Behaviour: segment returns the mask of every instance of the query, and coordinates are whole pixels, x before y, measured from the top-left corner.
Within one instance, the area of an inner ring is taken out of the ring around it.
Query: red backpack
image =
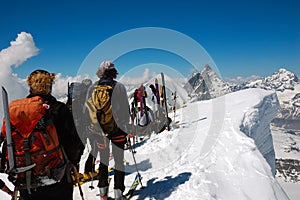
[[[41,97],[37,96],[30,98],[26,98],[12,101],[9,105],[12,138],[13,144],[13,150],[15,166],[17,168],[27,167],[35,163],[35,166],[28,171],[19,173],[15,175],[15,181],[13,182],[18,189],[22,189],[26,188],[28,189],[46,185],[45,179],[49,178],[58,181],[63,177],[65,170],[65,163],[62,149],[61,149],[57,135],[56,129],[48,111],[49,107]],[[5,138],[6,136],[5,119],[2,128],[2,133]],[[6,161],[8,164],[8,156],[6,153]],[[8,173],[11,169],[7,169]]]

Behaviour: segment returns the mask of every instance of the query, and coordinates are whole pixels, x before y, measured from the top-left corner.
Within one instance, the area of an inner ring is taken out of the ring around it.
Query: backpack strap
[[[30,148],[30,142],[31,136],[27,137],[29,138],[23,138],[24,144],[25,159],[25,163],[27,167],[28,166],[31,165],[30,150],[29,152]],[[26,172],[26,187],[29,194],[31,194],[30,190],[31,186],[31,177],[32,173],[31,172],[33,171],[29,170],[27,171]]]

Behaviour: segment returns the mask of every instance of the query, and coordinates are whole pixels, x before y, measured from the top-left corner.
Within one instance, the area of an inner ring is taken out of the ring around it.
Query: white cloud
[[[27,60],[28,59],[38,54],[39,50],[35,45],[33,38],[31,34],[25,32],[21,32],[17,37],[15,41],[11,41],[9,47],[5,49],[1,50],[0,55],[1,72],[2,72],[6,74],[11,74],[11,67],[13,66],[17,67]]]
[[[256,75],[250,75],[252,76],[244,77],[238,76],[234,78],[230,78],[226,77],[224,79],[229,82],[239,84],[247,82],[251,82],[256,80],[261,79],[261,77]]]
[[[56,79],[54,84],[53,85],[52,91],[52,95],[56,97],[60,100],[62,101],[66,101],[68,88],[68,83],[77,82],[81,82],[84,78],[88,78],[89,77],[75,76],[76,77],[67,76],[63,77],[61,73],[57,73],[59,74],[56,74]]]
[[[5,87],[9,94],[9,101],[16,99],[23,98],[28,94],[29,89],[26,83],[26,79],[22,79],[12,72],[12,67],[18,67],[30,58],[38,54],[39,50],[35,45],[34,40],[31,34],[25,32],[21,32],[14,41],[10,41],[10,46],[0,51],[0,85]],[[80,82],[84,77],[79,76],[73,77],[68,76],[64,77],[60,72],[56,76],[56,80],[53,86],[53,90],[52,94],[59,99],[64,101],[67,96],[67,87],[68,83],[75,82]],[[3,114],[3,107],[1,103],[0,108],[0,117],[2,120]],[[2,103],[2,92],[0,92],[1,101]]]
[[[9,100],[20,98],[25,96],[28,90],[24,85],[24,81],[19,79],[16,74],[12,74],[12,67],[18,67],[27,60],[32,57],[38,54],[39,50],[35,45],[33,38],[31,34],[25,32],[21,32],[14,41],[10,41],[10,46],[0,51],[0,85],[5,87],[9,94]],[[0,109],[0,114],[1,120],[3,115],[3,107],[1,104]],[[0,95],[1,97],[1,103],[2,101],[2,91]]]
[[[119,81],[127,85],[136,85],[146,82],[154,76],[156,75],[154,74],[150,75],[150,71],[149,68],[145,68],[143,73],[142,76],[138,77],[132,77],[126,76],[126,74],[120,77]]]

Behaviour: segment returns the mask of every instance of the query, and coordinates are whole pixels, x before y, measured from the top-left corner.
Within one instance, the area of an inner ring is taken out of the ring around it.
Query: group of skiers
[[[59,102],[52,94],[52,86],[55,80],[55,74],[42,70],[35,70],[28,77],[26,81],[29,87],[29,94],[24,100],[11,102],[9,106],[10,110],[10,117],[11,130],[7,130],[7,121],[3,123],[1,134],[4,138],[1,160],[2,171],[7,171],[9,180],[15,185],[15,191],[19,191],[20,200],[38,200],[43,199],[73,200],[73,184],[71,175],[78,176],[79,163],[88,138],[92,148],[85,168],[86,172],[93,172],[95,157],[100,152],[100,163],[97,177],[101,200],[106,200],[108,196],[108,170],[111,145],[115,164],[114,169],[114,196],[116,200],[123,199],[125,173],[124,158],[125,143],[129,145],[127,135],[132,133],[149,134],[145,129],[140,129],[136,127],[145,127],[146,123],[142,124],[138,122],[132,123],[132,120],[142,119],[141,112],[137,112],[137,102],[130,108],[125,86],[116,80],[118,72],[114,64],[110,61],[103,61],[95,74],[100,78],[94,83],[87,78],[81,84],[86,93],[76,98],[75,85],[70,85],[67,103]],[[155,120],[153,116],[158,114],[150,113],[151,109],[144,102],[147,124]],[[14,165],[16,169],[10,169],[12,159],[8,159],[10,146],[15,147],[14,157],[15,155]],[[14,198],[16,192],[12,192],[0,179],[0,188]],[[43,148],[43,153],[37,153],[40,145],[50,145],[52,149]],[[13,139],[13,144],[8,142],[8,137]],[[37,106],[25,106],[25,104]],[[33,145],[36,149],[30,149]],[[161,131],[156,128],[155,132]]]

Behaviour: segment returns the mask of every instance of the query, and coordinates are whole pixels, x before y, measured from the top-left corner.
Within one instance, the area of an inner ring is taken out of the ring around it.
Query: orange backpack
[[[48,111],[49,107],[40,96],[36,96],[31,98],[26,98],[12,101],[9,105],[9,109],[13,146],[13,150],[15,165],[16,168],[23,168],[35,164],[35,166],[26,172],[21,172],[15,175],[16,179],[14,185],[20,189],[25,188],[29,189],[45,185],[44,181],[47,177],[56,181],[58,181],[63,177],[65,170],[65,163],[63,153],[59,143],[57,133]],[[6,132],[5,119],[2,128],[2,133],[5,138],[6,136]],[[6,162],[8,162],[8,155],[6,155]],[[13,169],[7,169],[8,172]]]

